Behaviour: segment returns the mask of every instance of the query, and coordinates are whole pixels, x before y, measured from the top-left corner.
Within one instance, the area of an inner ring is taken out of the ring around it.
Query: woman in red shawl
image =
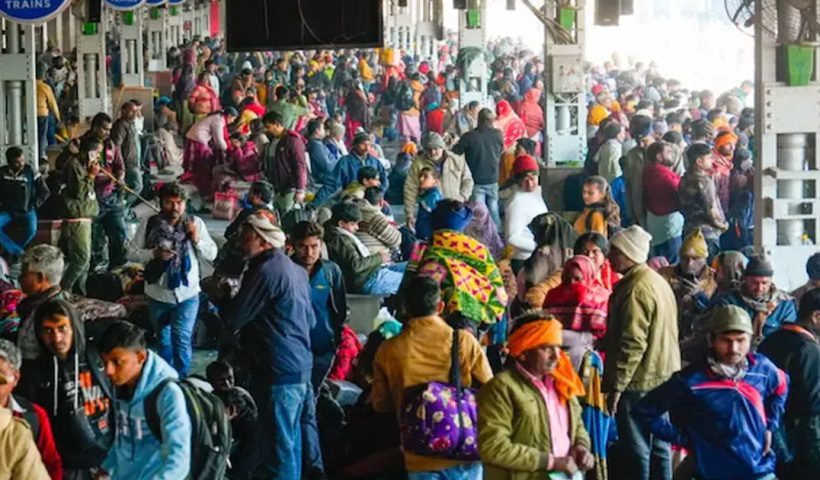
[[[607,257],[609,253],[609,241],[602,235],[595,232],[590,232],[579,236],[574,245],[574,255],[581,255],[586,256],[593,260],[596,267],[597,274],[596,283],[601,287],[611,293],[615,283],[620,280],[621,275],[614,271]]]
[[[195,121],[200,120],[206,116],[221,109],[219,97],[210,84],[207,73],[204,72],[199,75],[197,84],[188,99],[188,105],[189,111],[195,115]]]
[[[518,109],[518,115],[524,123],[526,127],[527,136],[536,141],[540,141],[539,135],[544,131],[545,125],[545,119],[543,110],[539,103],[541,92],[539,89],[532,88],[526,92],[522,102]]]
[[[593,260],[586,256],[578,255],[567,261],[562,271],[562,283],[548,292],[545,302],[544,310],[555,316],[564,325],[564,347],[569,348],[569,355],[576,370],[580,365],[586,351],[593,349],[594,341],[602,337],[606,331],[607,305],[610,293],[599,285],[597,279],[598,270]]]
[[[501,100],[496,106],[497,114],[495,125],[503,133],[504,145],[505,150],[509,149],[514,146],[516,141],[520,138],[527,136],[527,130],[525,124],[514,112],[509,102],[505,100]]]

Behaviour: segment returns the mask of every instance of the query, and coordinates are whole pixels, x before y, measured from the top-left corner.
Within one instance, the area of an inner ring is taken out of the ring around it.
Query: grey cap
[[[438,149],[442,149],[446,147],[442,136],[435,132],[430,132],[425,135],[423,140],[422,145],[425,150]]]
[[[751,318],[747,312],[740,307],[733,305],[717,307],[713,312],[710,319],[710,331],[714,334],[720,334],[728,332],[741,332],[753,335],[754,333]]]

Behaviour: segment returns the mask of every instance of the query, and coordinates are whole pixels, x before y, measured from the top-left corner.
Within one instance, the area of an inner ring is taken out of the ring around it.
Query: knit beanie
[[[538,162],[530,155],[521,155],[516,158],[513,167],[513,176],[519,177],[532,172],[538,173],[540,169]]]
[[[425,135],[423,142],[423,148],[428,151],[434,149],[441,149],[445,148],[445,143],[442,137],[438,133],[434,132],[430,132]]]
[[[472,218],[472,210],[466,204],[445,200],[438,203],[432,214],[433,226],[434,230],[447,229],[453,230],[461,232],[468,226]],[[457,203],[460,204],[460,208],[454,210],[453,206]]]
[[[771,277],[774,273],[773,268],[769,260],[762,255],[752,256],[744,272],[744,277]]]
[[[708,258],[708,247],[702,232],[700,228],[698,228],[691,232],[684,240],[680,250],[680,255],[698,258]]]
[[[631,260],[639,264],[643,264],[647,261],[650,249],[651,235],[639,226],[633,225],[614,234],[610,240],[610,244],[615,247]]]

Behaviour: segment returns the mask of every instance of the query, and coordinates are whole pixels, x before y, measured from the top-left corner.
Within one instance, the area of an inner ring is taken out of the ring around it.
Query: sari
[[[515,113],[509,102],[505,100],[501,100],[496,106],[497,114],[497,118],[495,123],[495,127],[502,131],[504,142],[504,150],[508,149],[513,146],[518,139],[527,136],[527,129],[524,123]]]

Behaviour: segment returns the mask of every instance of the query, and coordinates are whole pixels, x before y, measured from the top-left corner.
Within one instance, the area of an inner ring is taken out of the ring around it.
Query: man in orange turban
[[[724,131],[717,135],[714,142],[714,159],[713,176],[715,183],[718,197],[724,212],[729,212],[730,182],[731,172],[733,168],[733,162],[735,147],[738,141],[738,136],[730,131]]]
[[[508,341],[510,367],[501,372],[479,391],[478,402],[479,447],[486,478],[508,478],[514,473],[517,478],[534,480],[544,478],[544,472],[560,472],[572,477],[578,470],[585,471],[594,466],[594,458],[590,452],[590,440],[581,417],[581,407],[576,397],[584,394],[583,384],[573,369],[569,358],[561,349],[561,323],[542,311],[534,311],[519,320]]]

